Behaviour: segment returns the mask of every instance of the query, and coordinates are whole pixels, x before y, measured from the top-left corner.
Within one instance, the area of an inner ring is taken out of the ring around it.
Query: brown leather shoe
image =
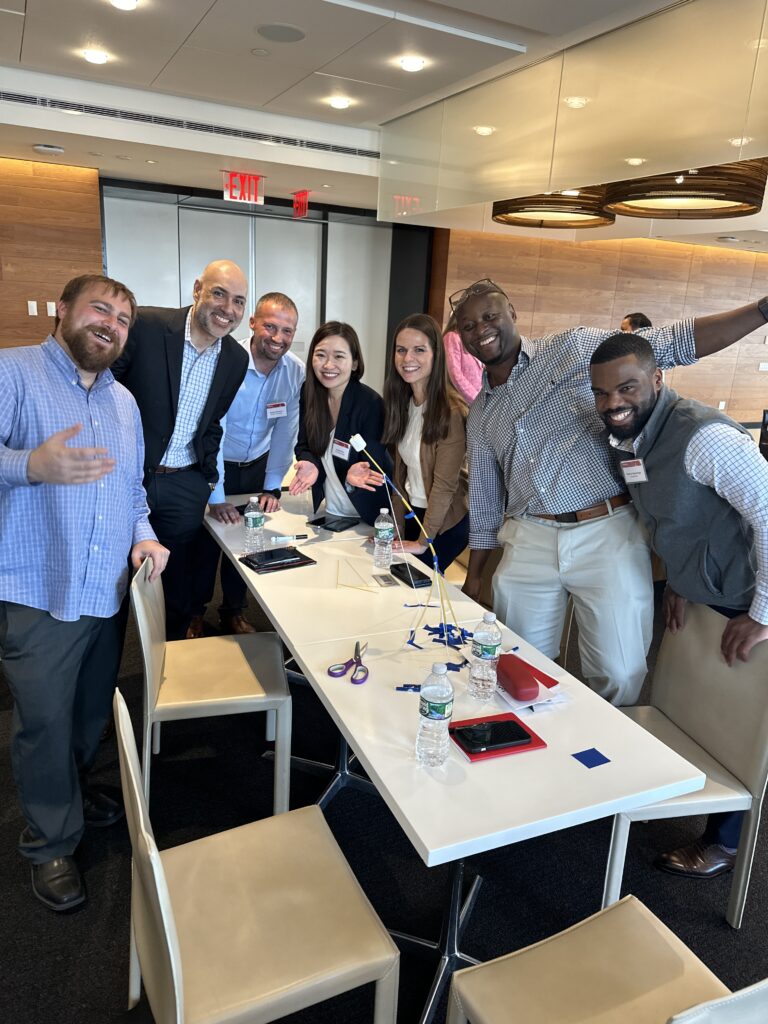
[[[195,639],[202,638],[204,634],[204,615],[196,615],[192,617],[186,633],[186,639]]]
[[[689,845],[661,855],[654,861],[654,866],[667,872],[694,878],[712,878],[733,870],[737,854],[725,852],[719,844],[707,844],[700,840]]]
[[[221,627],[224,632],[237,635],[253,634],[257,632],[256,628],[241,614],[229,616],[221,616]]]

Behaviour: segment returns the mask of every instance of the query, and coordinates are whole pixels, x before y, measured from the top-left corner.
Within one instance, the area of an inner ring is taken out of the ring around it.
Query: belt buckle
[[[576,512],[559,513],[555,517],[558,522],[565,524],[573,524],[579,522],[578,517]]]

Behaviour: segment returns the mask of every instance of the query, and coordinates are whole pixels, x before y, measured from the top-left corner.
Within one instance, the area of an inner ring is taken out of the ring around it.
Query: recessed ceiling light
[[[640,166],[648,161],[646,158],[638,157],[632,157],[628,158],[624,158],[626,163],[631,166]]]
[[[254,57],[261,58],[266,58],[270,56],[270,50],[263,48],[253,48],[250,52]]]
[[[490,136],[496,132],[496,127],[488,125],[477,125],[473,127],[473,131],[478,135],[484,137]]]
[[[36,144],[31,148],[38,153],[45,155],[60,155],[65,152],[64,148],[61,146],[53,144]]]
[[[413,55],[411,56],[404,56],[400,58],[398,62],[401,68],[407,72],[417,72],[423,69],[427,63],[425,58]]]
[[[118,160],[128,161],[132,159],[132,157],[128,155],[124,155],[119,154],[115,155]]]
[[[342,110],[349,108],[352,104],[352,100],[348,98],[340,96],[335,96],[328,99],[327,101],[332,108]]]
[[[564,98],[563,102],[572,109],[580,109],[586,106],[590,101],[588,97],[582,96],[569,96]]]
[[[268,24],[260,26],[256,29],[257,33],[264,38],[272,42],[281,43],[292,43],[300,41],[305,38],[305,34],[301,29],[296,26],[283,24]]]
[[[104,155],[103,153],[95,151],[89,151],[89,155],[97,157],[103,157]]]
[[[393,159],[389,159],[385,162],[390,165],[397,165],[398,161]]]
[[[158,161],[153,159],[147,159],[145,162],[150,165],[154,165],[158,163]]]
[[[95,64],[105,64],[109,59],[109,55],[103,50],[89,48],[82,51],[82,55],[87,62]]]
[[[736,242],[740,240],[735,236],[725,235],[723,236],[716,236],[716,240],[724,242]]]
[[[332,187],[332,185],[330,184],[322,184],[322,188],[327,189],[333,188]]]
[[[138,0],[110,0],[111,5],[117,9],[124,11],[133,11],[138,5]]]
[[[737,147],[741,147],[747,145],[753,141],[752,137],[745,136],[743,137],[735,137],[728,140],[732,146]]]

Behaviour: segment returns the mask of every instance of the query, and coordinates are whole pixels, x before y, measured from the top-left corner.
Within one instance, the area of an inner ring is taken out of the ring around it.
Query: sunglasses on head
[[[464,289],[458,291],[449,296],[449,302],[452,312],[456,313],[466,300],[472,296],[494,292],[500,293],[509,301],[508,296],[504,290],[489,278],[484,278],[476,282]]]

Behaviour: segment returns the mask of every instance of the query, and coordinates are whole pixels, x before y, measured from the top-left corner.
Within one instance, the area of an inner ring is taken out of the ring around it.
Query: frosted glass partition
[[[391,123],[382,131],[378,207],[378,219],[390,221],[437,210],[437,192],[442,132],[444,103],[440,102]]]
[[[303,221],[257,219],[255,223],[255,287],[250,307],[252,311],[259,296],[269,291],[280,291],[291,297],[299,310],[299,323],[292,349],[299,358],[304,359],[312,336],[319,323],[320,313],[322,228],[320,224]]]
[[[191,303],[194,281],[209,262],[221,259],[232,260],[241,267],[248,281],[252,282],[251,251],[250,237],[252,218],[213,211],[179,208],[178,247],[182,306]],[[238,339],[251,337],[248,322],[252,297],[249,293],[248,309],[239,328],[233,335]]]
[[[391,228],[332,222],[328,226],[328,246],[326,300],[326,319],[349,322],[359,334],[365,362],[364,382],[381,394],[386,366],[387,328],[391,247]]]
[[[180,301],[177,209],[176,205],[104,196],[104,227],[107,269],[110,276],[126,284],[134,293],[140,305],[177,307]]]

